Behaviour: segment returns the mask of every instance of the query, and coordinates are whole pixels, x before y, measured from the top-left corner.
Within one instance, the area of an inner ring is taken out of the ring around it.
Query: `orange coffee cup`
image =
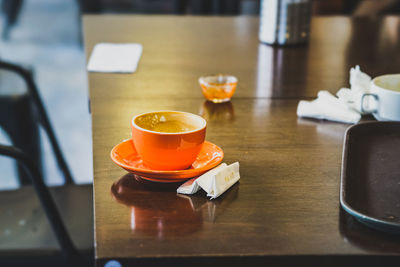
[[[180,170],[189,168],[196,158],[204,142],[206,133],[206,120],[197,115],[185,112],[175,111],[154,111],[134,116],[131,122],[132,132],[132,138],[134,145],[144,164],[148,167],[157,170]]]

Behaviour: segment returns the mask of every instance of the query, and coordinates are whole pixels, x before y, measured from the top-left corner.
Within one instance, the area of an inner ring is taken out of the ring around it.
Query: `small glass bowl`
[[[199,78],[199,83],[202,89],[203,94],[206,99],[215,103],[221,103],[229,101],[233,95],[235,91],[237,86],[238,80],[235,76],[222,74],[217,74],[219,75],[203,76]]]

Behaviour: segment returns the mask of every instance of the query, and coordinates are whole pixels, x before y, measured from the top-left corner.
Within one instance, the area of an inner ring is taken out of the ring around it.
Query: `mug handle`
[[[365,110],[364,107],[364,99],[366,96],[370,96],[374,97],[374,98],[377,102],[379,99],[378,95],[369,93],[366,93],[362,95],[361,100],[361,109],[360,109],[362,113],[372,113],[376,111],[376,109],[372,110]]]

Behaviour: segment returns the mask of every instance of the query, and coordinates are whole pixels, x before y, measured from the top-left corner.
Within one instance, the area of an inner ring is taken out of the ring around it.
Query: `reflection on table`
[[[205,100],[200,108],[199,115],[206,119],[208,121],[220,121],[218,122],[227,121],[233,121],[235,117],[234,108],[234,107],[231,101],[230,101],[223,103],[215,103]]]
[[[193,195],[181,195],[176,193],[176,188],[180,183],[163,184],[150,182],[132,174],[126,174],[112,185],[111,190],[112,196],[120,203],[130,207],[131,217],[130,227],[133,233],[138,234],[144,234],[150,236],[157,236],[159,240],[168,237],[188,235],[202,228],[204,222],[215,222],[220,214],[222,214],[232,201],[236,199],[238,195],[238,185],[233,187],[216,200],[208,200],[204,192],[200,192]],[[145,200],[149,191],[154,194],[154,198],[149,202]]]

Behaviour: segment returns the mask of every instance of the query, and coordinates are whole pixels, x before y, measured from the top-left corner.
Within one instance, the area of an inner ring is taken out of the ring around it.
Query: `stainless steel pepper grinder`
[[[307,42],[310,32],[310,25],[312,1],[310,0],[261,0],[260,17],[259,40],[263,43],[274,45],[286,45],[299,44]]]

